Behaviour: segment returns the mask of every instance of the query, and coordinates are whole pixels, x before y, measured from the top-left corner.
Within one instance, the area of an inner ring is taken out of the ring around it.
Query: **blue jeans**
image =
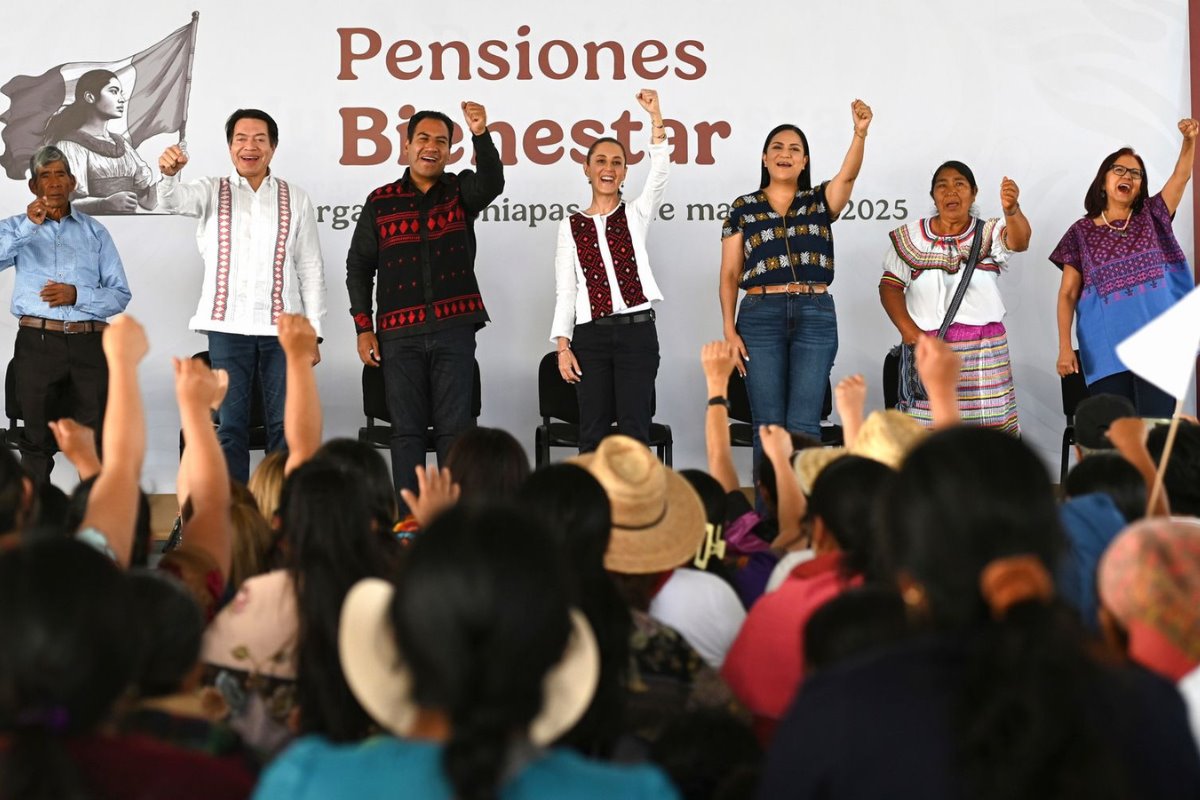
[[[208,332],[209,354],[213,368],[227,370],[229,378],[228,390],[218,414],[218,437],[231,477],[244,483],[249,479],[249,430],[251,426],[252,392],[256,372],[262,389],[263,422],[267,432],[267,452],[285,448],[283,419],[286,394],[286,359],[276,337]]]
[[[460,325],[431,333],[385,339],[380,342],[386,401],[392,423],[391,453],[393,480],[396,489],[407,488],[417,492],[415,466],[425,465],[427,429],[434,427],[438,463],[443,466],[450,448],[456,436],[474,426],[472,402],[476,339],[473,325]]]
[[[756,472],[761,455],[758,427],[764,424],[782,425],[789,431],[805,433],[819,440],[821,414],[830,373],[838,346],[836,311],[833,296],[826,294],[803,294],[745,295],[740,304],[736,326],[750,356],[746,366],[746,381],[754,430],[754,460]]]

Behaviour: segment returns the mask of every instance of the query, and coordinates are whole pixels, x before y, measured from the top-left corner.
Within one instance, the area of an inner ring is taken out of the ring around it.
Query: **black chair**
[[[744,377],[735,369],[731,373],[727,387],[726,397],[730,403],[729,416],[730,420],[729,429],[731,445],[735,447],[753,447],[753,426],[749,400]],[[841,446],[844,441],[842,426],[828,421],[833,409],[832,384],[828,380],[821,415],[821,442],[823,446]]]
[[[379,449],[390,449],[392,419],[387,407],[382,367],[371,367],[364,364],[362,372],[362,387],[363,409],[366,419],[366,425],[358,430],[358,440]],[[481,381],[479,365],[476,359],[473,370],[472,403],[472,417],[477,420],[481,414]],[[426,431],[426,452],[436,452],[436,435],[432,426]]]
[[[731,373],[727,387],[726,397],[730,404],[729,413],[729,430],[731,445],[735,447],[753,447],[753,428],[751,411],[745,379],[735,368]]]
[[[844,443],[844,434],[843,427],[839,424],[830,422],[829,418],[833,409],[833,392],[831,382],[827,380],[826,392],[822,407],[821,426],[821,441],[823,446],[830,447],[841,447]]]
[[[1090,395],[1082,372],[1077,372],[1060,378],[1062,404],[1062,408],[1066,421],[1062,439],[1060,477],[1060,485],[1065,483],[1070,464],[1070,450],[1075,441],[1074,414],[1080,402]],[[1080,354],[1075,350],[1076,360]]]
[[[18,424],[24,419],[16,389],[15,358],[9,360],[6,370],[5,381],[5,413],[8,420],[8,428],[0,434],[0,444],[13,449],[18,449],[18,445],[24,434],[24,426]]]
[[[248,434],[248,450],[266,450],[268,438],[262,394],[262,387],[260,377],[256,369],[252,379],[250,415]],[[211,367],[210,355],[208,351],[200,351],[192,356]],[[179,434],[179,451],[182,458],[185,443],[182,429]],[[212,416],[214,428],[218,426],[218,412],[213,412]]]
[[[550,449],[554,447],[579,449],[579,412],[575,386],[563,380],[557,366],[557,351],[551,351],[544,356],[539,365],[538,378],[539,414],[543,421],[535,430],[535,467],[544,466],[550,462]],[[648,445],[656,450],[659,460],[669,467],[673,465],[673,440],[670,425],[651,422]],[[656,409],[656,396],[652,401],[652,416]],[[614,420],[611,429],[614,434],[618,431]]]
[[[899,401],[899,359],[888,354],[884,360],[882,374],[882,385],[885,409],[895,409]]]

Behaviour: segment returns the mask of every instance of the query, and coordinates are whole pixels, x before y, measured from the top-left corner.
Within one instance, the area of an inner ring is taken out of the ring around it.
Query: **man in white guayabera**
[[[234,173],[226,177],[209,177],[183,184],[177,177],[189,157],[179,144],[166,148],[158,162],[164,179],[158,184],[159,207],[169,212],[199,218],[197,238],[205,269],[198,308],[188,327],[207,334],[212,366],[229,372],[229,388],[219,412],[218,435],[232,477],[245,483],[249,475],[249,430],[252,389],[256,372],[261,383],[268,452],[284,448],[283,418],[286,383],[286,361],[277,339],[276,323],[281,314],[296,313],[306,316],[320,335],[326,308],[326,290],[314,209],[305,191],[273,175],[269,167],[278,142],[278,126],[271,116],[258,109],[239,109],[230,116],[225,127]],[[313,353],[313,364],[320,361],[319,346]]]

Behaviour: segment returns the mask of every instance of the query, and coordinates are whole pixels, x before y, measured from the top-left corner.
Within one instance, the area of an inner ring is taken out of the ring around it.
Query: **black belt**
[[[606,326],[652,322],[656,319],[654,310],[646,310],[633,313],[621,314],[617,314],[598,318],[593,320],[594,324],[601,326]]]

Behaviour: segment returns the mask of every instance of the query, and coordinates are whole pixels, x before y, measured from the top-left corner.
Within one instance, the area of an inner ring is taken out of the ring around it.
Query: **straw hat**
[[[802,493],[806,496],[810,496],[817,477],[832,462],[848,454],[847,449],[840,447],[808,447],[796,454],[793,460],[793,470],[797,479]]]
[[[411,696],[412,678],[397,644],[389,613],[395,590],[390,582],[375,577],[359,581],[348,593],[342,607],[339,629],[339,654],[344,676],[352,692],[371,717],[385,729],[398,736],[408,735],[417,719],[418,709]],[[566,648],[559,662],[549,670],[543,680],[543,706],[530,724],[529,738],[537,746],[549,745],[572,727],[587,710],[597,686],[599,674],[599,651],[593,632],[582,614],[573,608],[570,612],[572,629]]]
[[[605,489],[612,507],[612,535],[605,557],[605,567],[612,571],[627,574],[647,574],[673,569],[692,559],[705,536],[705,512],[698,494],[682,476],[661,464],[644,444],[627,436],[613,435],[603,439],[595,452],[578,456],[571,460],[589,471]]]
[[[878,461],[894,469],[899,469],[904,459],[910,451],[928,435],[929,431],[907,414],[893,409],[874,411],[868,415],[859,432],[850,453]]]

